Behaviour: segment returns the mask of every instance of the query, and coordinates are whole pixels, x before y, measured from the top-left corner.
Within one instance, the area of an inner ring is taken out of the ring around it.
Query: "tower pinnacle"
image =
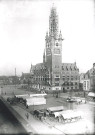
[[[49,35],[55,38],[56,40],[58,37],[58,17],[56,11],[56,7],[55,9],[54,4],[51,10],[51,13],[49,19]]]
[[[59,40],[63,40],[61,30],[60,31],[59,36]]]

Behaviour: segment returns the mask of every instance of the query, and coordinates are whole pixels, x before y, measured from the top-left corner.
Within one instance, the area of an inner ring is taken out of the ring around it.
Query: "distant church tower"
[[[45,41],[46,41],[45,51],[44,60],[42,61],[46,62],[46,65],[49,70],[50,68],[51,78],[51,85],[57,84],[55,85],[57,86],[61,85],[60,84],[61,71],[62,65],[62,39],[63,41],[61,32],[61,30],[59,34],[58,25],[58,16],[56,12],[56,8],[54,7],[52,7],[51,12],[49,18],[49,33],[50,34],[46,33]],[[56,81],[57,80],[59,81]]]

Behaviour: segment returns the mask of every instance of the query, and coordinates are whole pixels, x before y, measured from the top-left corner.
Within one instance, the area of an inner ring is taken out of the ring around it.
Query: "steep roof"
[[[39,63],[35,65],[33,69],[43,69],[41,68],[45,69],[46,67],[45,68],[44,63]]]
[[[91,76],[93,72],[93,68],[89,70],[85,73],[81,73],[80,76],[82,79],[90,79],[90,75]]]
[[[62,69],[65,70],[78,70],[77,65],[76,67],[76,63],[62,63]]]
[[[29,78],[31,76],[30,73],[22,73],[21,79],[22,78]]]
[[[92,68],[88,71],[89,73],[90,76],[93,72],[93,68]]]

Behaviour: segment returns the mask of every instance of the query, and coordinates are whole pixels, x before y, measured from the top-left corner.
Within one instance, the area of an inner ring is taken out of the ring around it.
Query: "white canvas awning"
[[[46,109],[50,111],[52,112],[56,112],[59,111],[64,110],[64,107],[62,106],[58,106],[56,107],[51,107]]]
[[[23,97],[21,98],[25,97],[29,97],[29,94],[24,94],[22,95],[15,95],[16,99],[17,98]]]
[[[69,114],[63,114],[61,115],[65,118],[63,119],[70,119],[71,117],[71,115]]]
[[[54,112],[54,116],[56,117],[60,115],[60,113],[58,112]]]
[[[31,98],[26,98],[26,103],[28,106],[33,105],[39,105],[46,104],[46,99],[43,97],[29,97]]]
[[[60,111],[58,112],[54,112],[55,117],[59,116],[64,113],[64,111]]]
[[[82,113],[79,111],[67,110],[68,111],[64,111],[61,115],[65,118],[63,119],[67,119],[77,117],[82,116]]]
[[[47,95],[46,93],[42,94],[30,94],[30,97],[43,97]]]
[[[95,93],[91,92],[89,92],[88,96],[93,97],[95,97]]]

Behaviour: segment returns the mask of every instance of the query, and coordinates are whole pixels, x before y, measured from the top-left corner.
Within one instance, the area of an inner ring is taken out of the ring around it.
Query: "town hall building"
[[[52,7],[51,12],[49,18],[49,32],[46,33],[45,40],[45,47],[43,57],[43,63],[36,64],[35,66],[33,65],[31,65],[30,74],[31,74],[32,86],[34,88],[40,89],[55,90],[73,90],[74,89],[78,90],[79,88],[79,70],[77,67],[76,62],[72,63],[62,63],[62,44],[63,40],[61,30],[59,33],[58,22],[58,16],[55,7]]]

